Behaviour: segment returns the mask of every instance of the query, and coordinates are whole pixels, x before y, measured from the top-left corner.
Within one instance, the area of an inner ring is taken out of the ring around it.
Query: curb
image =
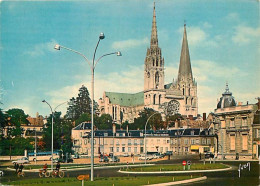
[[[179,174],[194,173],[199,173],[212,172],[216,172],[225,171],[232,170],[232,167],[228,166],[230,167],[223,169],[219,169],[203,170],[199,170],[183,171],[168,171],[152,172],[137,172],[123,171],[119,170],[118,172],[120,173],[129,174]]]
[[[208,178],[205,176],[201,177],[192,179],[185,180],[173,182],[163,183],[155,184],[151,184],[148,186],[162,186],[175,185],[184,184],[196,182],[204,180],[205,180]],[[143,186],[147,186],[149,185],[145,185]]]
[[[116,166],[102,166],[94,167],[94,169],[103,169],[118,168],[127,167],[127,165],[120,165]],[[75,168],[71,169],[61,168],[62,171],[70,171],[85,170],[89,170],[92,168],[90,167],[78,167],[80,168]],[[152,166],[156,164],[147,164],[145,165],[141,164],[137,164],[135,165],[128,165],[128,167],[132,167],[147,166]],[[23,172],[39,172],[39,169],[33,169],[27,170],[29,169],[23,169]],[[7,167],[8,170],[15,171],[15,170],[16,169],[12,168]]]

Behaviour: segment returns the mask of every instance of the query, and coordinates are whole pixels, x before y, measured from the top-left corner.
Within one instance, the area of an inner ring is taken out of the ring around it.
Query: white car
[[[138,157],[138,160],[146,160],[144,159],[148,160],[152,160],[154,158],[152,156],[148,155],[145,157],[145,155],[141,155],[143,156]]]
[[[27,157],[23,157],[19,159],[11,162],[14,164],[15,163],[21,164],[25,164],[30,162],[29,161]]]

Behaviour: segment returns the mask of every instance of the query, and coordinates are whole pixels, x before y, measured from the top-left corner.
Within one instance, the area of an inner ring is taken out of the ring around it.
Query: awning
[[[199,145],[191,145],[191,150],[199,150]]]

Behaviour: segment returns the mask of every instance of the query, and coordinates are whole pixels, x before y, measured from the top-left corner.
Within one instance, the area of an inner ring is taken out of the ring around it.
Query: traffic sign
[[[191,165],[191,161],[187,161],[187,165],[190,166]]]
[[[182,163],[183,167],[184,166],[186,165],[186,161],[184,160]]]

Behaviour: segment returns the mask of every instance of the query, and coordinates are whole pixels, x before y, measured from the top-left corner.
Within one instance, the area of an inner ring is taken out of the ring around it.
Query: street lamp
[[[59,50],[62,48],[73,52],[83,57],[89,65],[91,70],[92,77],[91,86],[92,97],[91,102],[92,107],[91,110],[91,181],[94,181],[94,132],[93,128],[94,124],[94,74],[95,68],[100,59],[104,57],[109,55],[116,54],[117,56],[121,56],[121,52],[119,51],[105,54],[98,58],[99,59],[95,61],[95,57],[96,53],[100,40],[104,39],[105,37],[104,33],[100,33],[98,42],[94,51],[92,63],[89,61],[85,55],[77,51],[60,45],[56,44],[54,48],[54,49]]]
[[[51,169],[53,172],[53,124],[54,116],[53,116],[56,111],[57,108],[62,105],[68,102],[64,102],[55,107],[54,112],[50,104],[45,100],[41,101],[44,103],[45,103],[50,107],[52,116],[52,132],[51,130],[52,136],[52,141],[51,152],[52,150],[51,157]]]
[[[144,138],[145,150],[145,165],[146,163],[147,155],[146,142],[146,129],[148,122],[153,115],[154,117],[154,115],[159,113],[156,113],[158,112],[154,113],[147,119],[145,126],[145,134]]]

